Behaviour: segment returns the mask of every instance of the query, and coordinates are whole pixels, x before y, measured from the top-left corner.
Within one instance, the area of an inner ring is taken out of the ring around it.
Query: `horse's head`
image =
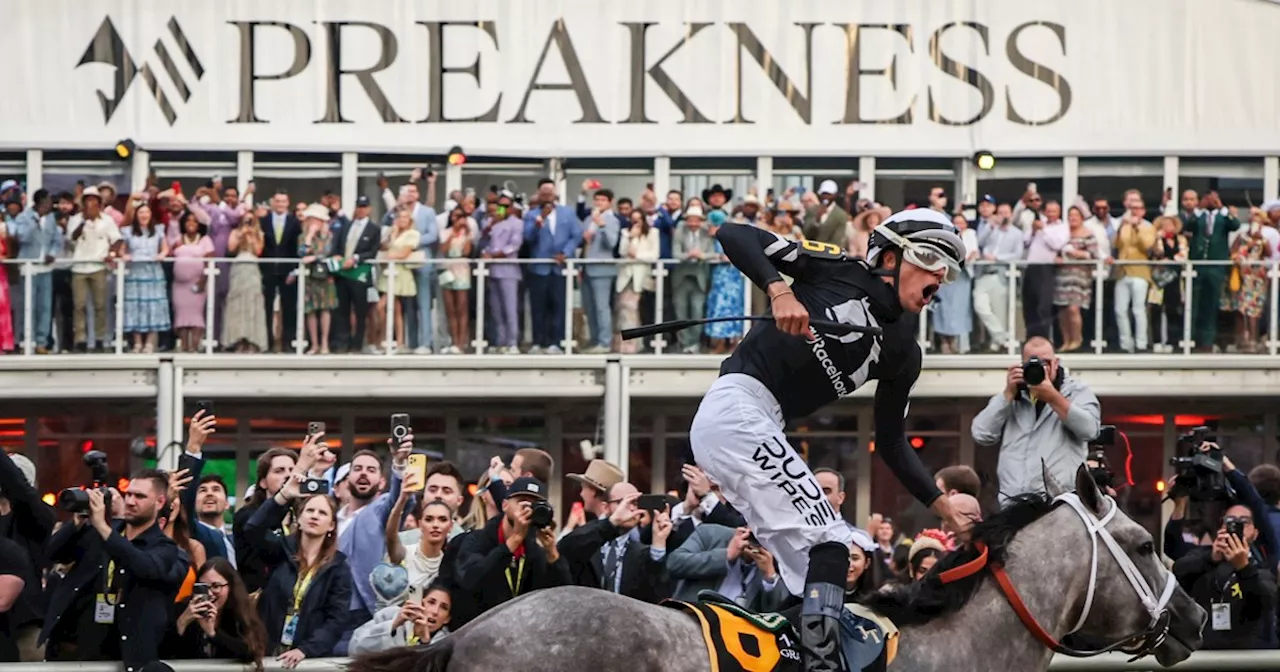
[[[1101,492],[1085,466],[1081,465],[1076,473],[1075,494],[1079,502],[1065,501],[1058,512],[1062,522],[1061,532],[1066,539],[1083,541],[1084,545],[1060,550],[1096,564],[1096,582],[1093,578],[1093,568],[1086,566],[1082,580],[1095,582],[1082,595],[1080,606],[1071,610],[1068,619],[1082,619],[1067,624],[1078,626],[1077,633],[1108,644],[1133,634],[1150,633],[1150,637],[1133,639],[1123,650],[1153,652],[1160,664],[1168,666],[1185,659],[1202,644],[1202,630],[1207,618],[1206,612],[1171,578],[1171,573],[1163,564],[1151,534],[1121,511],[1115,501]],[[1045,468],[1044,481],[1049,496],[1054,499],[1071,492],[1055,481]],[[1088,523],[1106,522],[1099,534],[1090,536],[1083,513],[1092,518]],[[1167,625],[1167,636],[1159,637]]]

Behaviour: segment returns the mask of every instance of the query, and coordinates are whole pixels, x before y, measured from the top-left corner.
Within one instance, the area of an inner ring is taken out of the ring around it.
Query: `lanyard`
[[[103,593],[109,596],[113,596],[113,588],[115,572],[115,568],[114,559],[108,562],[107,571],[104,581],[104,586]]]
[[[507,582],[513,597],[519,596],[525,559],[522,557],[510,564],[505,573]],[[513,580],[512,569],[515,569],[514,582]]]
[[[299,611],[301,602],[309,587],[315,572],[312,568],[305,576],[298,579],[295,583],[293,591],[293,602],[288,614],[292,615]]]

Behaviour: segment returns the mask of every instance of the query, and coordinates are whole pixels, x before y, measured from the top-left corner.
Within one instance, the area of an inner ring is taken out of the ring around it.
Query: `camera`
[[[80,514],[87,514],[89,510],[88,489],[101,489],[104,494],[107,511],[111,511],[111,496],[108,484],[109,477],[106,454],[97,450],[92,450],[84,454],[83,459],[91,474],[91,481],[82,488],[68,488],[61,491],[58,496],[57,503],[59,508],[64,511]]]
[[[1089,452],[1086,463],[1091,476],[1100,489],[1115,488],[1114,475],[1109,468],[1106,456],[1106,449],[1115,445],[1116,427],[1109,425],[1103,425],[1100,429],[1098,436],[1089,443]]]
[[[1227,532],[1232,535],[1243,541],[1245,540],[1245,521],[1243,518],[1231,516],[1224,519],[1224,525]]]
[[[1038,385],[1046,380],[1046,368],[1043,361],[1038,357],[1033,356],[1022,365],[1024,382],[1028,387]]]
[[[542,529],[551,525],[554,517],[554,510],[551,504],[542,500],[537,500],[532,503],[532,512],[530,522],[531,527],[537,529]]]
[[[1234,493],[1227,481],[1224,471],[1222,448],[1216,446],[1216,437],[1208,427],[1200,426],[1195,428],[1179,437],[1177,449],[1181,456],[1171,458],[1170,463],[1176,469],[1176,482],[1169,492],[1169,498],[1189,497],[1192,501],[1205,502],[1233,499]],[[1201,451],[1200,447],[1205,443],[1215,444],[1209,451]]]
[[[330,494],[330,485],[328,481],[324,479],[308,478],[299,485],[300,492],[303,496],[324,495]]]

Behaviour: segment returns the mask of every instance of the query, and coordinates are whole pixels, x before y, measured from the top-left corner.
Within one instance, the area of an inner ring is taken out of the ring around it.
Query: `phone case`
[[[418,490],[424,489],[425,485],[427,462],[427,456],[420,454],[409,454],[406,479],[409,473],[416,473],[419,486]]]

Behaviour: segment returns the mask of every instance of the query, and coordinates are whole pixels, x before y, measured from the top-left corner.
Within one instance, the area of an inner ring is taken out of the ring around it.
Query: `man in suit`
[[[673,257],[680,262],[673,268],[671,276],[672,292],[675,298],[675,317],[681,320],[703,318],[710,281],[710,268],[707,261],[715,256],[715,241],[705,227],[704,213],[700,207],[692,206],[685,210],[683,224],[673,235]],[[691,354],[698,352],[699,329],[685,329],[679,333],[679,343],[683,352]]]
[[[613,333],[612,322],[612,298],[618,266],[610,263],[584,264],[583,273],[583,308],[588,320],[592,343],[583,350],[584,354],[603,354],[610,351]],[[607,188],[595,191],[593,208],[583,222],[584,258],[612,261],[621,230],[620,216],[613,211],[614,193]]]
[[[1182,234],[1189,240],[1189,261],[1222,261],[1230,258],[1229,234],[1240,227],[1241,223],[1223,204],[1217,192],[1210,192],[1201,200],[1194,190],[1187,190],[1182,194],[1179,216],[1183,224]],[[1219,302],[1228,271],[1228,266],[1198,265],[1193,283],[1191,305],[1195,345],[1198,351],[1212,352],[1216,338]]]
[[[758,612],[778,611],[789,594],[785,586],[780,580],[772,554],[756,543],[747,527],[732,528],[713,524],[702,524],[683,545],[673,551],[667,559],[667,567],[671,580],[680,582],[673,596],[677,600],[693,602],[701,590],[710,590],[716,592],[746,609]]]
[[[333,239],[331,254],[340,264],[342,269],[336,274],[335,283],[338,299],[338,309],[333,321],[333,351],[359,353],[365,341],[368,293],[372,266],[370,262],[375,259],[381,243],[381,229],[370,220],[371,206],[368,196],[359,196],[356,201],[352,219],[341,218]],[[354,309],[355,333],[351,334],[350,323]]]
[[[818,188],[819,205],[809,208],[805,214],[803,231],[806,238],[836,245],[842,249],[847,247],[847,235],[848,213],[836,203],[837,185],[833,180],[825,180]]]
[[[529,210],[525,217],[524,241],[527,245],[530,258],[556,262],[532,264],[526,269],[533,323],[533,344],[529,353],[563,354],[560,344],[565,337],[565,279],[562,272],[566,259],[575,254],[582,241],[582,227],[572,207],[558,203],[554,181],[545,178],[540,181],[538,193],[539,206]]]
[[[607,494],[608,515],[578,527],[560,539],[558,546],[562,557],[568,561],[570,574],[575,585],[599,588],[654,604],[667,595],[664,562],[667,552],[667,543],[672,527],[667,512],[658,512],[654,518],[651,544],[644,544],[641,539],[639,524],[645,512],[634,507],[640,493],[634,485],[623,482],[613,486]]]
[[[292,343],[295,338],[297,321],[297,282],[293,275],[298,267],[297,262],[264,262],[261,269],[268,338],[272,343],[271,349],[275,352],[286,352],[293,349]],[[290,208],[290,200],[286,190],[280,189],[270,198],[270,212],[259,221],[264,237],[263,257],[270,259],[298,259],[298,240],[302,231],[301,224]],[[278,294],[281,303],[282,323],[282,332],[278,340],[274,340],[272,332],[275,300]]]

